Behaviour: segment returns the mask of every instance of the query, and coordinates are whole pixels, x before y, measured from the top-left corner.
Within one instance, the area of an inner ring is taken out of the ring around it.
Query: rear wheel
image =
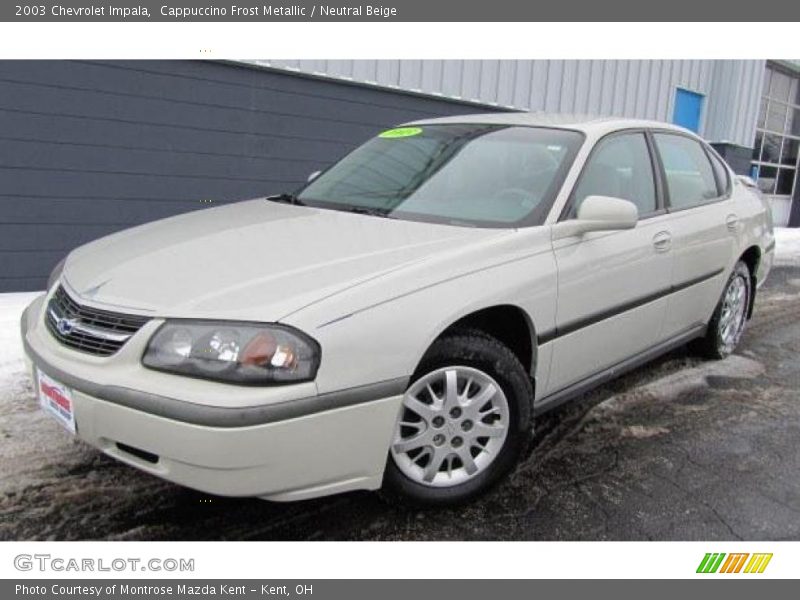
[[[752,278],[748,266],[742,261],[738,261],[725,287],[721,298],[709,323],[706,335],[695,343],[695,349],[705,356],[711,358],[724,358],[733,352],[741,339],[747,320],[747,315],[752,293]]]
[[[530,436],[529,428],[532,387],[527,372],[512,351],[496,339],[480,331],[468,330],[445,335],[435,342],[424,358],[403,398],[403,407],[394,433],[384,480],[384,492],[391,497],[415,504],[436,505],[463,502],[487,490],[513,467]]]

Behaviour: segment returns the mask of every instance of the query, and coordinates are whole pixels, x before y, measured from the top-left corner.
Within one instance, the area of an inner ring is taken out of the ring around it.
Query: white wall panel
[[[781,197],[769,196],[767,197],[771,207],[774,223],[777,226],[786,226],[789,222],[792,200],[787,197]]]

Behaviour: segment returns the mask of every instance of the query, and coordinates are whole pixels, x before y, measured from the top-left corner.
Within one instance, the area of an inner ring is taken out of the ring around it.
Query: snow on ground
[[[7,384],[12,376],[24,370],[22,343],[21,343],[19,322],[23,311],[41,292],[27,292],[23,293],[6,293],[0,294],[0,385]]]
[[[780,227],[775,229],[776,246],[775,259],[775,266],[800,266],[800,228],[790,228]]]

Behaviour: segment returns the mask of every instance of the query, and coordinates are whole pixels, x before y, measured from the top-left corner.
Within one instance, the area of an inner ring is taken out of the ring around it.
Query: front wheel
[[[486,491],[513,467],[530,436],[532,385],[525,369],[512,351],[496,339],[480,331],[468,330],[445,335],[435,342],[424,358],[403,398],[403,404],[390,449],[384,481],[384,493],[393,498],[419,505],[439,505],[463,502]]]
[[[721,298],[709,323],[706,335],[695,343],[695,348],[703,355],[710,358],[725,358],[733,352],[741,339],[747,320],[747,316],[752,293],[752,277],[749,269],[744,262],[739,261],[735,266],[731,275],[726,284]]]

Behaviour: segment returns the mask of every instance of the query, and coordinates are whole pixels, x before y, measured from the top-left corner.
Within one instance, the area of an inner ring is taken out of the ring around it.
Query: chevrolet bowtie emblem
[[[71,334],[75,326],[76,320],[63,317],[57,320],[56,327],[60,334],[65,336]]]

